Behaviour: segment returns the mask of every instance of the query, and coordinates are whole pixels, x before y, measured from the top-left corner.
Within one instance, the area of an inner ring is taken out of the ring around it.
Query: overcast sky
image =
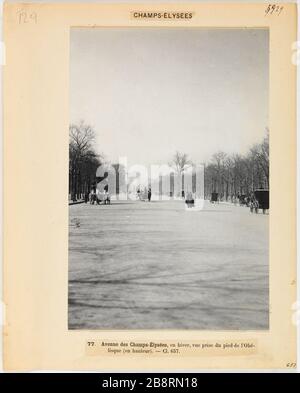
[[[268,121],[268,31],[260,29],[174,29],[96,28],[92,29],[72,29],[70,47],[70,122],[77,122],[81,119],[94,127],[97,137],[97,148],[111,161],[116,161],[118,156],[127,156],[130,164],[146,164],[167,163],[176,150],[187,153],[196,162],[208,161],[212,154],[220,150],[230,153],[245,153],[252,143],[260,142],[264,136]]]

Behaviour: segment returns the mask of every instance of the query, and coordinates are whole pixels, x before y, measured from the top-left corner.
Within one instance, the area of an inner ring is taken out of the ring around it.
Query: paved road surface
[[[110,207],[84,204],[70,206],[69,261],[69,328],[74,329],[262,329],[268,329],[268,215],[250,214],[248,208],[226,204],[212,204],[206,202],[203,211],[186,211],[182,201],[128,202],[114,202]]]

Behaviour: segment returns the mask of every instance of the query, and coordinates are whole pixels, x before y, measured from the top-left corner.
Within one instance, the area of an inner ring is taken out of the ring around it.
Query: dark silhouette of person
[[[151,189],[149,186],[148,193],[148,199],[149,203],[151,200],[151,196],[152,194]]]
[[[105,205],[110,204],[110,197],[108,191],[109,187],[107,183],[104,187],[104,203]]]

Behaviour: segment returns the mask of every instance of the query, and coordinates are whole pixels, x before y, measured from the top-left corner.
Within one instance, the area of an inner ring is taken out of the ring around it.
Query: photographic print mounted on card
[[[269,29],[133,28],[72,28],[70,34],[70,113],[69,168],[69,329],[230,329],[234,330],[269,329],[269,254],[268,250],[269,202],[269,126],[268,121]]]
[[[4,6],[4,37],[6,52],[4,71],[4,298],[6,309],[4,332],[4,363],[7,370],[50,369],[94,370],[193,369],[209,368],[224,369],[296,368],[296,296],[296,83],[297,48],[296,35],[296,6],[292,4],[275,5],[262,3],[102,4],[73,3],[33,4],[7,2]]]

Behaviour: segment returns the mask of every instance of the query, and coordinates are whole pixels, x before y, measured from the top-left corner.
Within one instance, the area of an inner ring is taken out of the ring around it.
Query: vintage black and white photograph
[[[69,189],[68,329],[126,329],[269,330],[269,132],[269,29],[255,28],[125,28],[104,28],[72,28],[70,32],[70,62]]]

